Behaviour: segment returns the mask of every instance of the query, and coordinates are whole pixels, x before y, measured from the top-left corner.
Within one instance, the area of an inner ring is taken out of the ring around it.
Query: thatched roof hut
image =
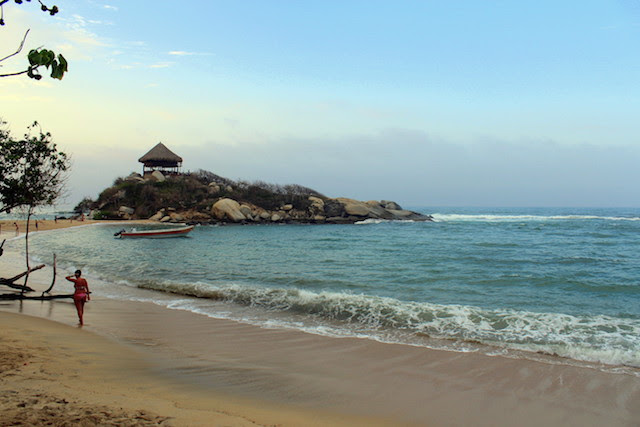
[[[183,159],[167,148],[164,144],[160,142],[138,160],[139,162],[143,163],[143,175],[151,173],[155,170],[158,170],[166,174],[179,174]]]

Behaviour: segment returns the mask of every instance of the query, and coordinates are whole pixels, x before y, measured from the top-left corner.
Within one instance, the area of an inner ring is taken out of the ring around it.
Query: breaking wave
[[[203,283],[191,284],[149,282],[139,286],[143,288],[232,303],[247,307],[257,307],[272,312],[306,316],[318,320],[323,320],[361,337],[364,330],[374,338],[380,338],[379,332],[389,337],[389,330],[434,338],[474,342],[513,349],[552,354],[584,361],[640,367],[640,319],[634,317],[616,318],[604,315],[594,316],[580,316],[552,313],[540,313],[511,310],[489,310],[471,306],[447,305],[401,301],[393,298],[336,292],[314,292],[305,290],[259,287],[233,284],[218,286]]]

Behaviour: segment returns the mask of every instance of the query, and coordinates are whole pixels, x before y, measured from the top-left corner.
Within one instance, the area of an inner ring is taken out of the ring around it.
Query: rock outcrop
[[[370,201],[366,202],[345,198],[328,199],[324,200],[310,195],[309,200],[310,204],[306,211],[296,209],[290,204],[284,205],[279,209],[271,211],[246,204],[241,204],[233,199],[223,198],[214,203],[211,210],[215,218],[222,221],[237,223],[260,222],[342,223],[352,223],[368,219],[395,220],[432,221],[431,216],[403,209],[395,202],[381,201]]]
[[[395,202],[387,200],[375,201],[361,201],[349,198],[329,198],[311,189],[297,185],[280,186],[261,182],[250,183],[241,181],[236,182],[205,171],[182,175],[163,174],[158,171],[143,176],[135,172],[124,178],[118,178],[111,187],[104,190],[95,202],[89,201],[97,219],[148,219],[164,222],[211,223],[324,223],[345,224],[368,220],[398,220],[431,221],[431,216],[403,209]]]

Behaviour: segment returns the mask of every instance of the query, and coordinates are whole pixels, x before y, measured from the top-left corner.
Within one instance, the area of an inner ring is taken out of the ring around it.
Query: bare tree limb
[[[46,265],[42,264],[29,269],[28,270],[13,277],[9,278],[0,278],[0,285],[4,285],[10,287],[14,289],[20,289],[18,290],[29,292],[34,291],[33,289],[27,286],[19,285],[14,284],[14,282],[32,272],[44,268]]]
[[[23,48],[28,34],[30,30],[29,28],[25,33],[24,37],[23,37],[22,41],[19,46],[18,50],[14,53],[7,56],[1,59],[0,58],[0,62],[1,62],[9,58],[18,54],[22,51]],[[24,71],[19,74],[23,73],[25,73],[28,71]]]
[[[54,252],[53,259],[53,275],[52,282],[49,288],[42,293],[42,295],[43,297],[45,293],[49,293],[52,289],[55,283],[56,279],[56,255]]]

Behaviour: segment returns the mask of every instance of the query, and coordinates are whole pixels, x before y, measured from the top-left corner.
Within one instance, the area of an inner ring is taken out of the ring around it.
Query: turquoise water
[[[83,269],[95,284],[94,291],[111,297],[148,300],[165,306],[272,327],[284,327],[337,336],[355,336],[414,345],[439,346],[470,352],[478,342],[492,349],[550,353],[573,359],[640,368],[640,209],[530,209],[426,208],[419,211],[434,214],[436,223],[371,221],[350,225],[199,226],[187,238],[156,240],[120,240],[112,237],[123,226],[96,226],[32,235],[33,257],[46,261],[55,252],[62,267]]]

